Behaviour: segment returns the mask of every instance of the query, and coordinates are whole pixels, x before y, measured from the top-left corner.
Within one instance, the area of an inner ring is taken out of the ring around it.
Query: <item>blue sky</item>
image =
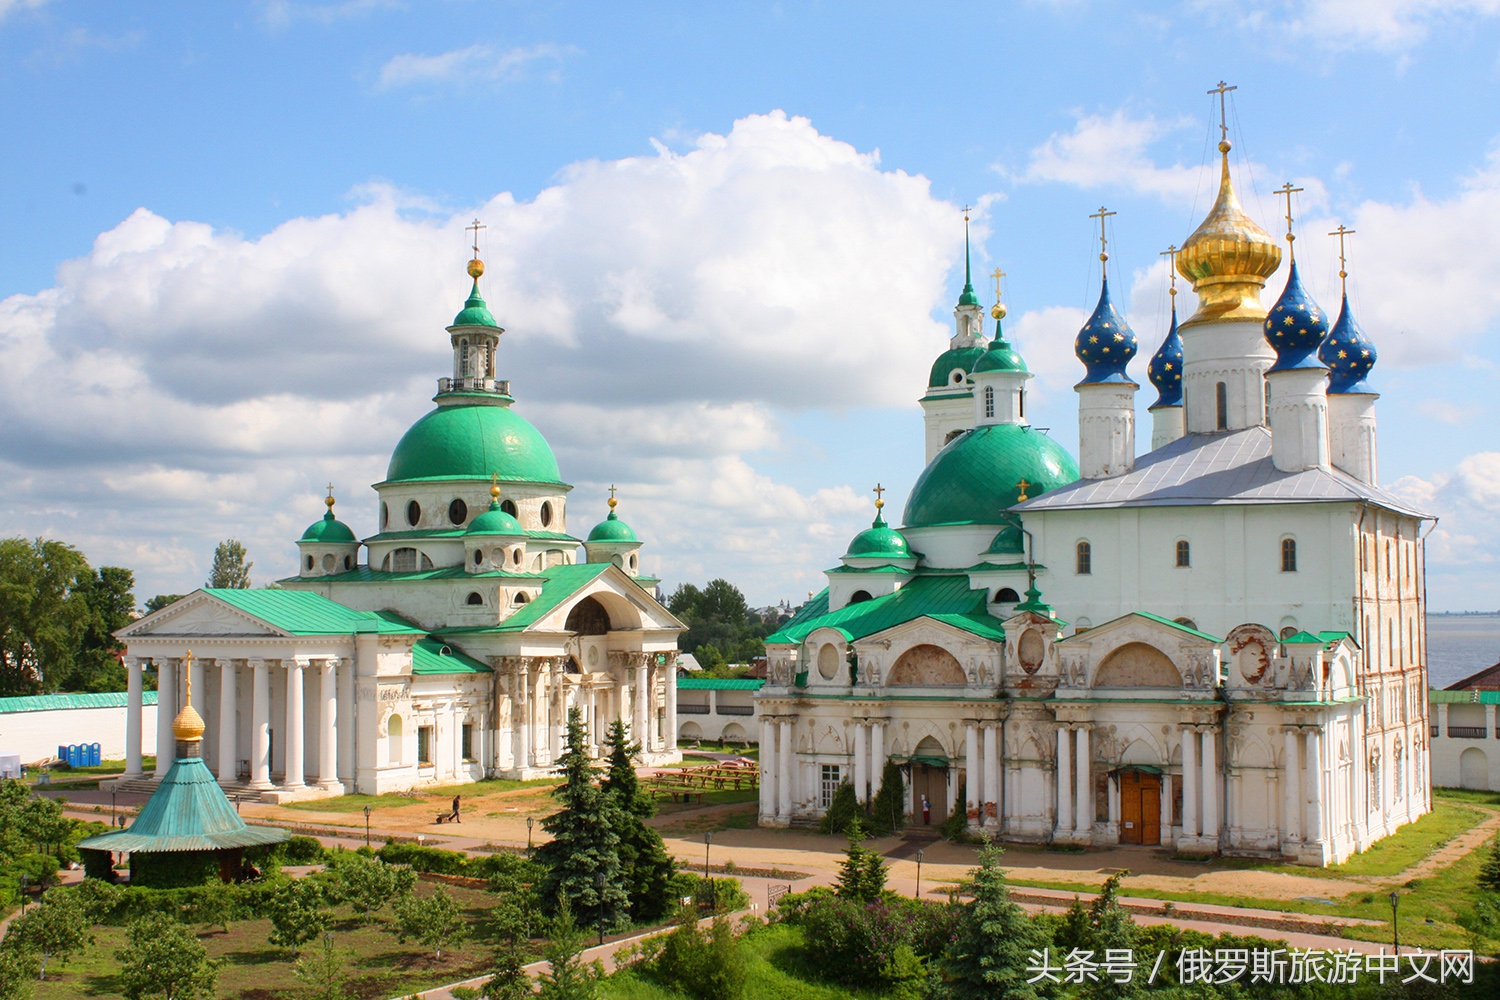
[[[1495,436],[1500,304],[1500,111],[1491,99],[1500,67],[1500,0],[1317,0],[1257,3],[780,4],[294,3],[118,5],[0,0],[0,231],[0,408],[0,508],[8,531],[72,539],[96,561],[134,566],[144,595],[200,583],[217,538],[245,537],[264,580],[293,570],[292,540],[319,512],[316,487],[333,478],[355,530],[373,531],[375,482],[400,431],[421,413],[446,361],[444,325],[463,298],[464,221],[486,218],[487,295],[507,332],[501,354],[525,413],[552,439],[574,491],[571,529],[587,530],[611,480],[667,582],[727,575],[758,601],[800,597],[868,515],[868,487],[893,486],[896,509],[921,466],[920,393],[962,281],[962,204],[977,204],[975,269],[1007,271],[1008,328],[1038,374],[1034,421],[1075,446],[1073,333],[1098,293],[1092,210],[1112,208],[1111,279],[1143,343],[1138,368],[1164,332],[1165,272],[1157,253],[1190,233],[1212,198],[1210,86],[1229,80],[1236,175],[1248,211],[1275,233],[1282,213],[1270,191],[1289,179],[1299,186],[1299,256],[1324,307],[1337,309],[1332,224],[1352,225],[1350,298],[1379,351],[1381,479],[1443,516],[1429,543],[1433,608],[1500,608],[1500,447]]]

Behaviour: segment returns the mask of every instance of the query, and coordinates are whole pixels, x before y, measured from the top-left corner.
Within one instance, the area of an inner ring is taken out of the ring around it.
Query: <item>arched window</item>
[[[310,554],[305,557],[305,567],[308,572],[314,569],[314,557]]]
[[[471,592],[467,595],[466,604],[470,606],[482,606],[484,602],[482,595],[478,592]]]
[[[1018,417],[1025,419],[1025,393],[1024,389],[1019,392],[1017,397],[1018,407]]]
[[[604,635],[610,631],[611,624],[608,612],[595,597],[585,597],[572,608],[567,617],[564,628],[568,631],[583,635]]]
[[[344,569],[347,571],[353,569],[353,557],[346,555],[343,560]]]
[[[501,502],[501,510],[513,517],[517,517],[517,507],[514,501],[510,499],[506,499]]]
[[[1285,640],[1296,634],[1298,630],[1295,626],[1289,625],[1284,627],[1280,630],[1279,637],[1280,639]]]
[[[871,600],[872,596],[868,591],[860,590],[852,594],[849,600],[849,604],[856,604]]]
[[[460,340],[460,375],[466,377],[471,374],[468,341],[465,337]]]
[[[388,721],[388,759],[390,764],[397,765],[402,763],[403,724],[400,715],[392,715]]]
[[[518,547],[513,550],[512,557],[513,565],[520,566],[522,561],[523,556],[521,547]]]
[[[1221,430],[1228,430],[1228,414],[1227,385],[1223,382],[1218,382],[1215,387],[1216,399],[1216,429]]]
[[[1190,543],[1186,540],[1177,540],[1175,550],[1175,565],[1178,567],[1190,567]]]
[[[513,602],[514,606],[520,606],[528,603],[529,599],[527,595],[523,592],[518,592],[514,595]]]
[[[1196,630],[1197,628],[1196,623],[1193,619],[1186,617],[1179,617],[1174,619],[1175,623],[1182,625],[1188,628]]]
[[[406,572],[415,572],[418,568],[418,549],[408,547],[395,549],[390,555],[390,561],[391,571],[399,573]]]
[[[987,419],[995,417],[995,397],[994,388],[991,384],[984,387],[984,415]]]
[[[464,523],[467,518],[467,506],[464,500],[456,498],[452,500],[448,509],[448,515],[450,522],[456,525],[460,525]]]
[[[473,554],[473,561],[476,566],[481,565],[483,561],[483,554],[481,550],[476,549]]]
[[[1269,414],[1271,391],[1269,381],[1264,381],[1263,408],[1263,421],[1269,423]]]
[[[636,554],[631,554],[629,561],[630,568],[633,570],[637,569],[638,565],[638,558]]]
[[[421,508],[419,503],[415,500],[410,500],[406,509],[406,517],[409,525],[416,527],[421,520]]]
[[[994,603],[1018,603],[1020,598],[1016,590],[1012,588],[1002,588],[996,592]]]
[[[1295,539],[1286,538],[1281,541],[1281,572],[1297,572],[1297,548]]]
[[[1080,575],[1091,575],[1091,544],[1086,541],[1079,541],[1076,546],[1076,573]]]
[[[541,506],[540,511],[540,522],[543,527],[548,527],[551,523],[553,515],[552,504],[548,501],[544,501]]]
[[[388,525],[389,519],[389,514],[388,505],[382,501],[380,511],[380,526],[383,530]]]

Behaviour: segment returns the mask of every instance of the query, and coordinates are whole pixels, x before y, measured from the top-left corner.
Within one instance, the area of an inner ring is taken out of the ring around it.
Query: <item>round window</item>
[[[516,517],[518,509],[514,501],[509,499],[501,501],[501,510],[513,517]]]
[[[352,569],[352,563],[353,561],[351,556],[346,555],[343,560],[343,565],[345,570],[349,570]]]
[[[481,565],[483,561],[483,555],[482,551],[476,549],[473,554],[473,559],[476,566]]]
[[[552,519],[552,507],[550,501],[544,501],[540,509],[540,520],[543,527],[550,526]]]
[[[314,557],[311,555],[307,555],[305,559],[305,565],[307,570],[310,571],[314,568]]]
[[[322,567],[325,572],[330,572],[335,568],[336,562],[334,555],[330,554],[325,554],[322,559]]]
[[[818,673],[826,680],[830,680],[834,678],[838,670],[839,664],[839,658],[837,650],[832,643],[824,643],[819,650],[817,658]]]
[[[448,515],[450,522],[456,525],[460,525],[464,523],[467,518],[468,511],[465,501],[456,497],[450,504],[448,511]]]
[[[381,528],[383,529],[388,525],[389,519],[389,513],[388,506],[385,502],[381,502],[380,519]]]
[[[406,517],[408,524],[414,527],[420,522],[421,516],[421,507],[417,501],[413,500],[408,503],[406,510]]]
[[[504,566],[504,551],[499,548],[491,550],[491,558],[497,566]]]
[[[522,549],[518,546],[513,552],[513,563],[518,566],[522,563]]]

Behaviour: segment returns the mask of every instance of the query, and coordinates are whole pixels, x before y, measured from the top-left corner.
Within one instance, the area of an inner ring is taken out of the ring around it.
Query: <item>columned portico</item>
[[[1295,853],[1295,843],[1301,840],[1300,820],[1301,816],[1301,795],[1300,782],[1301,760],[1299,730],[1296,726],[1287,726],[1284,730],[1284,758],[1282,772],[1285,781],[1283,827],[1286,844],[1283,848],[1284,853]]]
[[[1199,835],[1198,814],[1198,787],[1200,779],[1197,750],[1197,732],[1194,727],[1184,726],[1181,730],[1183,801],[1181,837],[1185,840],[1195,840]]]
[[[1001,789],[1002,775],[999,762],[1000,723],[991,722],[985,724],[983,728],[984,791],[983,796],[984,803],[981,809],[981,825],[994,828],[999,826],[999,804],[1001,800]]]
[[[644,656],[637,654],[635,673],[634,706],[632,733],[632,738],[644,748],[650,749],[649,716],[649,668]]]
[[[793,801],[792,793],[793,775],[792,767],[793,725],[794,719],[784,718],[779,721],[779,742],[777,788],[778,793],[777,814],[783,825],[790,824]]]
[[[982,824],[981,792],[982,762],[980,748],[979,721],[973,719],[965,720],[966,743],[965,751],[966,801],[969,827],[976,827]]]
[[[1220,782],[1217,754],[1216,727],[1204,727],[1200,730],[1202,743],[1202,763],[1201,780],[1203,813],[1202,820],[1202,835],[1205,840],[1217,844],[1220,827],[1220,806],[1218,794]]]
[[[865,805],[869,800],[869,774],[866,737],[868,722],[862,719],[855,719],[852,736],[854,764],[854,785],[857,801]]]

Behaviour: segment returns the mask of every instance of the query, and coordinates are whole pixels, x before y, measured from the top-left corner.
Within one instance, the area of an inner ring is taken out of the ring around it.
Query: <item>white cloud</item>
[[[12,13],[23,10],[33,10],[44,6],[50,0],[0,0],[0,22]]]
[[[1440,520],[1427,537],[1427,558],[1429,606],[1436,610],[1493,610],[1500,607],[1500,452],[1491,451],[1472,454],[1452,468],[1425,479],[1410,475],[1394,482],[1390,488],[1420,508],[1439,515]]]
[[[266,0],[262,5],[262,16],[266,23],[274,28],[284,28],[296,21],[310,21],[325,25],[362,16],[377,10],[396,9],[406,7],[400,0],[343,0],[331,3],[300,3],[289,0]]]
[[[15,531],[77,542],[94,560],[136,567],[144,596],[200,583],[215,541],[233,535],[250,544],[259,581],[291,571],[294,539],[319,514],[319,487],[334,480],[342,516],[361,533],[374,532],[375,503],[363,485],[381,480],[394,441],[421,413],[451,361],[444,328],[466,295],[464,227],[476,213],[488,224],[483,291],[503,327],[500,373],[512,378],[518,409],[551,439],[574,492],[569,528],[584,533],[602,511],[602,488],[613,480],[626,488],[621,509],[650,541],[647,560],[671,580],[726,574],[764,601],[802,593],[869,515],[863,492],[835,483],[803,493],[754,471],[752,457],[785,448],[779,416],[803,409],[910,405],[915,386],[949,332],[931,316],[962,247],[956,206],[933,198],[925,178],[880,169],[877,157],[818,133],[808,121],[778,113],[741,119],[727,135],[703,135],[688,152],[573,164],[531,202],[503,194],[447,218],[403,210],[412,199],[378,187],[346,214],[291,219],[256,240],[141,209],[98,237],[89,255],[60,265],[55,287],[0,302],[0,512]]]
[[[1333,48],[1370,48],[1391,52],[1404,52],[1424,42],[1434,28],[1464,24],[1500,14],[1500,0],[1245,0],[1237,11],[1242,26],[1251,30],[1305,36]],[[1199,0],[1194,6],[1215,12],[1222,10],[1222,5]]]
[[[383,64],[379,72],[378,87],[384,89],[428,83],[453,83],[458,84],[489,83],[520,79],[532,64],[543,61],[560,64],[564,57],[579,52],[575,47],[546,43],[501,50],[493,45],[481,43],[435,55],[398,54]]]

